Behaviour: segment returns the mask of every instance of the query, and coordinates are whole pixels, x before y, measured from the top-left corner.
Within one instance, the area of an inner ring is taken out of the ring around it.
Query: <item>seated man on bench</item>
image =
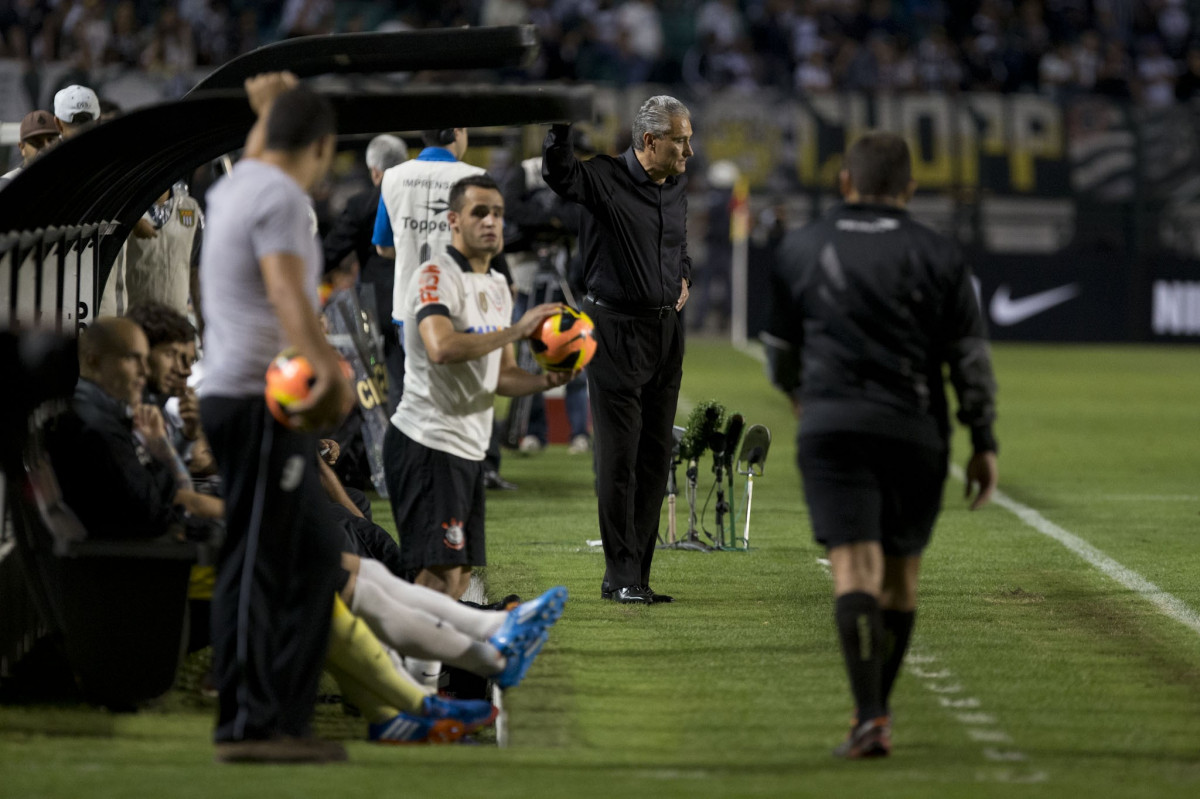
[[[508,612],[479,611],[399,580],[378,562],[343,553],[346,580],[335,601],[328,666],[371,723],[370,739],[390,743],[455,740],[494,721],[496,711],[489,702],[439,699],[395,667],[373,632],[402,654],[441,660],[493,679],[503,688],[517,686],[547,639],[547,629],[560,617],[567,591],[558,587]],[[191,491],[188,474],[170,443],[158,408],[139,403],[145,386],[149,346],[144,332],[128,318],[101,318],[81,333],[79,345],[80,377],[73,404],[75,415],[64,418],[51,433],[48,442],[64,497],[89,532],[100,529],[103,538],[158,537],[189,516],[218,520],[223,515],[223,501]]]

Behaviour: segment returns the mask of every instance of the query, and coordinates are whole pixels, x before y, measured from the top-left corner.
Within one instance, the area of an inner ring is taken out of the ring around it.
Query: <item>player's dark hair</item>
[[[332,105],[326,98],[303,86],[296,86],[278,95],[270,107],[266,123],[265,147],[270,150],[293,152],[308,146],[325,136],[336,133],[336,116]]]
[[[445,147],[455,142],[455,128],[447,128],[449,129],[431,130],[422,131],[421,136],[423,144],[430,147]]]
[[[451,187],[449,198],[449,210],[460,213],[465,203],[465,195],[468,188],[473,186],[478,188],[499,190],[499,186],[491,176],[485,173],[468,176],[460,179]]]
[[[883,197],[892,198],[904,195],[911,180],[911,157],[908,145],[904,139],[895,134],[883,132],[873,132],[862,135],[846,152],[844,167],[849,173],[851,183],[858,194],[864,197]]]
[[[196,330],[186,317],[164,304],[155,302],[147,302],[133,307],[128,311],[127,318],[139,325],[146,335],[151,348],[164,343],[185,343],[195,340]]]

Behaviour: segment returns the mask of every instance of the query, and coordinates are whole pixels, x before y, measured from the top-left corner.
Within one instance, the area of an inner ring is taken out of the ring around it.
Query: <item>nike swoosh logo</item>
[[[1072,283],[1013,300],[1008,285],[999,286],[993,295],[990,305],[990,314],[994,323],[999,326],[1012,326],[1068,301],[1080,295],[1079,285]]]

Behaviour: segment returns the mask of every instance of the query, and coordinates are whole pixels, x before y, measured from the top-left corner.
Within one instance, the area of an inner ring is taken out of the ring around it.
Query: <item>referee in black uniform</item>
[[[802,408],[798,459],[815,539],[827,547],[834,579],[835,619],[858,716],[848,737],[833,753],[846,758],[885,756],[890,752],[889,696],[914,626],[920,559],[940,510],[951,430],[942,370],[946,366],[958,399],[958,420],[970,428],[973,453],[967,464],[967,494],[976,510],[988,501],[997,482],[996,443],[993,431],[995,386],[985,328],[971,278],[955,243],[911,219],[904,208],[915,190],[908,146],[898,135],[875,133],[863,136],[847,150],[839,185],[846,202],[818,221],[788,235],[781,244],[773,275],[773,312],[765,341],[772,380]]]
[[[617,157],[599,155],[583,163],[575,159],[568,125],[553,125],[543,147],[543,178],[557,194],[584,207],[580,236],[587,292],[582,309],[595,321],[598,350],[587,371],[595,439],[599,524],[606,561],[601,597],[623,603],[647,604],[673,601],[649,588],[650,573],[673,442],[672,431],[682,373],[683,332],[679,315],[688,298],[691,265],[686,240],[685,162],[692,156],[690,112],[672,96],[654,96],[641,105],[632,125],[632,148]]]

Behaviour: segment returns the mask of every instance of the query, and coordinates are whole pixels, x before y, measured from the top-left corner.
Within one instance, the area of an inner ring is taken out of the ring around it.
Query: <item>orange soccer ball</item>
[[[316,380],[310,363],[293,348],[288,348],[277,355],[269,365],[266,374],[265,397],[268,408],[275,419],[285,426],[291,428],[297,427],[297,420],[288,413],[289,406],[306,398]]]
[[[546,371],[571,372],[582,368],[593,358],[597,347],[592,320],[584,313],[568,308],[547,318],[530,339],[532,354],[537,363]]]

